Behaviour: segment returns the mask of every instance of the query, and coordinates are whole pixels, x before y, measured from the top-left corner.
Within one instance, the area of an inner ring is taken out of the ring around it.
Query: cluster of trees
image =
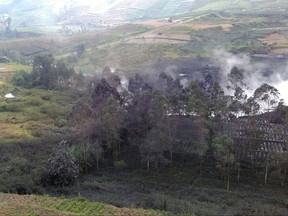
[[[129,79],[129,84],[127,89],[121,86],[121,79],[115,74],[101,78],[96,78],[89,82],[86,97],[80,98],[74,106],[70,116],[70,121],[78,126],[77,131],[83,142],[75,148],[84,171],[88,171],[89,167],[99,166],[99,159],[110,156],[117,162],[119,153],[124,146],[136,146],[139,152],[139,160],[148,170],[152,167],[166,166],[173,163],[173,153],[179,153],[179,146],[184,143],[189,146],[189,152],[180,152],[186,154],[193,154],[200,158],[200,180],[202,176],[202,164],[205,156],[217,162],[218,168],[226,173],[227,185],[229,191],[230,171],[237,167],[239,168],[238,181],[240,177],[240,164],[236,159],[235,144],[232,138],[222,134],[220,130],[215,130],[215,123],[243,116],[254,116],[266,110],[270,111],[277,106],[282,106],[283,101],[279,101],[279,93],[277,89],[265,83],[255,90],[254,94],[249,98],[245,92],[244,73],[235,67],[228,76],[229,84],[228,88],[233,95],[226,95],[220,85],[210,74],[206,75],[202,81],[194,80],[184,89],[179,79],[173,79],[169,74],[161,73],[154,84],[150,83],[145,77],[137,74]],[[185,128],[187,121],[189,126]]]
[[[137,148],[138,162],[143,164],[147,169],[170,165],[174,163],[173,155],[177,153],[195,155],[199,160],[199,174],[201,183],[203,162],[205,158],[215,161],[218,168],[226,174],[227,184],[227,190],[229,190],[230,172],[238,167],[238,182],[240,178],[240,160],[236,156],[236,150],[233,138],[224,134],[216,124],[242,116],[254,116],[266,110],[270,111],[277,106],[284,110],[283,101],[279,100],[279,93],[277,89],[265,83],[255,90],[254,94],[249,98],[245,92],[247,87],[244,81],[243,72],[234,67],[228,76],[229,84],[227,88],[232,95],[225,94],[224,90],[211,74],[206,74],[202,80],[191,80],[188,86],[183,86],[180,80],[162,72],[151,83],[147,77],[137,74],[129,79],[128,86],[124,86],[120,76],[115,73],[106,72],[104,77],[86,78],[80,75],[76,75],[73,69],[69,69],[63,61],[57,61],[50,55],[34,57],[32,73],[20,72],[13,77],[14,84],[26,87],[38,87],[48,89],[74,89],[76,99],[69,116],[70,125],[75,128],[76,140],[73,151],[83,172],[95,167],[99,168],[103,158],[111,158],[114,164],[119,164],[119,154],[123,148],[132,146]],[[270,116],[268,120],[274,123],[286,123],[283,116]],[[77,172],[69,166],[76,167],[74,163],[67,166],[74,172],[72,180],[68,178],[64,185],[75,180]],[[53,167],[57,169],[58,153],[53,161]],[[53,179],[57,179],[58,174],[53,173],[53,169],[48,172],[53,174]],[[286,158],[285,153],[280,156]],[[61,159],[71,157],[67,155]],[[286,173],[285,167],[284,181]],[[56,184],[61,186],[61,182]],[[267,177],[266,170],[265,181]]]
[[[75,73],[74,69],[68,68],[63,61],[56,61],[52,55],[44,55],[40,56],[35,56],[33,63],[33,69],[31,73],[24,71],[20,71],[14,75],[12,79],[12,83],[18,86],[26,87],[27,88],[31,88],[35,87],[47,89],[61,89],[66,88],[75,83],[75,80],[79,79],[79,76]]]

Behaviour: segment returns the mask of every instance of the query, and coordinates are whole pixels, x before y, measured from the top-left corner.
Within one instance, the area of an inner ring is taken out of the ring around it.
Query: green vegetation
[[[143,216],[146,215],[170,215],[164,212],[148,210],[140,209],[136,209],[118,208],[100,203],[93,203],[86,199],[81,197],[72,199],[54,198],[49,196],[23,196],[8,194],[0,194],[1,208],[0,213],[3,215],[57,215],[65,216],[90,215],[127,215]]]
[[[206,56],[211,57],[213,50],[223,48],[233,53],[266,55],[287,53],[288,29],[286,12],[277,10],[271,3],[259,4],[248,1],[209,1],[195,1],[197,13],[174,16],[179,21],[173,23],[157,20],[141,21],[99,31],[87,31],[83,25],[78,33],[63,27],[62,33],[56,29],[49,35],[32,28],[3,33],[4,41],[0,42],[2,60],[8,62],[0,64],[0,192],[24,194],[47,194],[58,196],[77,197],[72,199],[54,198],[48,196],[0,194],[0,215],[22,214],[33,215],[166,215],[178,214],[189,215],[282,215],[287,213],[287,108],[280,99],[278,90],[267,83],[260,83],[254,94],[248,97],[245,69],[234,67],[225,77]],[[194,67],[184,68],[183,74],[178,74],[176,65],[162,69],[161,64],[173,59],[176,63],[180,57],[180,63],[186,58],[195,62]],[[130,17],[141,17],[146,11],[132,10],[126,14]],[[268,14],[262,11],[268,6],[274,7]],[[11,92],[16,97],[10,99],[3,96]],[[166,1],[160,1],[157,7],[162,7]],[[227,81],[223,90],[223,80]],[[270,113],[261,113],[266,109]],[[150,64],[156,65],[154,70]],[[117,208],[110,205],[127,208]],[[272,147],[276,142],[277,148]],[[88,200],[102,202],[95,203]]]

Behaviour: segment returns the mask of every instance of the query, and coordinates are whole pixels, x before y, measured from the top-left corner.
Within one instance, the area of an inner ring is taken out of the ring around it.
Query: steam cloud
[[[273,57],[265,56],[261,56],[261,60],[256,61],[252,59],[249,55],[243,54],[233,54],[220,49],[213,52],[216,60],[216,64],[220,67],[222,75],[221,76],[221,83],[224,90],[228,84],[227,75],[231,70],[235,66],[244,71],[244,81],[249,88],[248,92],[247,92],[249,96],[253,94],[254,90],[260,86],[261,84],[266,83],[273,86],[279,90],[281,99],[284,99],[285,102],[288,102],[288,93],[287,89],[288,85],[288,59]]]

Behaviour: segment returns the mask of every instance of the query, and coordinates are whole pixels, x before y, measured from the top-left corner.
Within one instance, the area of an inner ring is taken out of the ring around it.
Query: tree
[[[96,167],[98,171],[99,167],[99,161],[102,156],[103,151],[102,147],[99,142],[91,142],[88,140],[84,140],[75,145],[75,146],[73,150],[73,153],[79,162],[79,164],[83,172],[84,171],[86,173],[88,172],[88,168],[92,168],[96,166]]]
[[[113,159],[117,161],[118,154],[120,150],[120,130],[122,126],[123,112],[119,103],[115,100],[113,96],[109,96],[107,100],[100,105],[95,107],[93,117],[94,115],[94,120],[93,127],[94,129],[90,137],[94,142],[100,142],[102,146],[113,154]]]
[[[246,84],[244,82],[244,76],[243,71],[239,70],[235,65],[231,70],[229,74],[228,75],[228,80],[231,84],[233,86],[228,86],[228,88],[231,88],[236,89],[238,87],[246,87]]]
[[[245,105],[244,105],[247,99],[247,95],[245,91],[246,89],[247,91],[247,86],[244,82],[244,75],[242,70],[240,70],[235,66],[234,66],[228,75],[228,80],[229,84],[227,87],[228,90],[233,90],[234,92],[233,96],[232,96],[230,101],[229,108],[230,113],[233,117],[235,116],[237,117],[242,114],[245,113]]]
[[[193,152],[200,157],[200,185],[202,185],[202,181],[203,165],[204,156],[205,156],[209,148],[208,138],[209,132],[207,129],[207,122],[202,118],[198,118],[194,124],[196,125],[196,131],[194,132],[197,136],[197,138],[194,142],[193,148]]]
[[[278,158],[283,169],[283,178],[281,184],[282,187],[284,187],[287,173],[288,159],[288,152],[282,152],[284,153],[279,153],[277,158]]]
[[[257,103],[256,99],[253,97],[249,97],[245,103],[243,105],[243,109],[245,114],[249,116],[258,114],[259,110],[260,112],[260,107],[259,103]]]
[[[138,74],[136,74],[135,77],[133,77],[130,79],[129,80],[128,90],[133,94],[143,92],[143,91],[147,91],[152,90],[152,88],[148,83],[144,81],[143,77],[142,77]]]
[[[193,81],[194,82],[191,82],[187,90],[187,94],[188,100],[187,109],[189,113],[193,113],[201,117],[206,118],[208,117],[208,102],[204,91],[202,90],[197,82]]]
[[[221,135],[217,137],[216,137],[214,141],[215,151],[216,157],[218,162],[218,166],[222,171],[226,172],[227,176],[227,180],[226,189],[228,193],[230,186],[230,172],[236,162],[234,150],[234,143],[232,139],[226,135]]]
[[[223,90],[218,82],[213,79],[212,75],[208,74],[205,77],[204,81],[203,81],[198,84],[201,89],[203,92],[201,95],[202,96],[204,92],[204,99],[204,100],[207,107],[206,110],[206,116],[209,118],[220,118],[224,116],[226,112],[227,104],[227,98],[225,95]]]
[[[260,103],[261,103],[265,106],[263,108],[270,112],[274,105],[278,104],[279,96],[280,93],[279,92],[276,88],[266,83],[264,83],[254,91],[254,96],[253,94],[254,99]]]
[[[125,121],[126,127],[129,132],[130,141],[138,146],[142,157],[142,161],[150,161],[149,157],[150,157],[154,145],[164,145],[165,143],[167,149],[167,144],[169,144],[169,123],[168,114],[169,102],[162,92],[158,90],[140,90],[132,96],[132,100],[127,109],[127,113]],[[166,142],[162,141],[160,134],[165,134]],[[154,154],[158,157],[161,157],[162,153],[160,154]],[[157,133],[154,131],[158,131],[159,135],[160,136],[156,136]]]
[[[34,58],[33,65],[33,69],[31,73],[31,86],[42,86],[48,89],[49,88],[54,87],[55,84],[54,81],[57,80],[55,70],[53,70],[53,67],[54,59],[52,55],[44,55],[42,56],[37,56]]]
[[[151,170],[150,169],[150,164],[152,161],[154,165],[157,169],[162,162],[163,164],[165,160],[163,156],[163,151],[166,150],[167,146],[166,146],[169,141],[169,137],[168,137],[166,132],[162,125],[158,124],[158,125],[152,128],[147,135],[145,140],[140,146],[140,151],[143,163],[144,162],[146,162],[147,166],[147,171]]]
[[[47,89],[53,89],[62,88],[67,86],[69,82],[69,79],[75,74],[74,70],[67,67],[66,64],[62,61],[57,61],[57,63],[52,55],[42,55],[40,56],[36,56],[34,59],[33,64],[33,68],[30,77],[31,87],[36,87],[34,86],[41,87]]]
[[[157,88],[161,89],[168,100],[170,105],[169,110],[170,114],[175,115],[183,114],[183,112],[185,109],[185,105],[187,104],[187,100],[186,93],[181,84],[179,79],[173,79],[172,75],[167,75],[167,74],[163,72],[161,73],[160,73],[157,85]]]

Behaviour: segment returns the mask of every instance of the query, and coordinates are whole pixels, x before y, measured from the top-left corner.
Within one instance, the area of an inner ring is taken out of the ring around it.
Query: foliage
[[[126,164],[124,160],[120,160],[118,161],[114,161],[114,164],[115,168],[120,169],[122,169],[126,167]]]
[[[30,83],[29,84],[30,80],[30,73],[27,72],[23,70],[16,72],[12,78],[11,79],[11,83],[16,86],[27,87],[29,87]]]
[[[39,56],[35,56],[33,63],[33,68],[31,73],[22,70],[18,72],[12,77],[11,81],[14,85],[19,86],[26,87],[39,87],[47,89],[58,89],[67,88],[72,77],[76,75],[73,69],[67,67],[63,61],[56,61],[52,55],[41,55]]]
[[[103,148],[101,147],[99,142],[95,142],[83,141],[74,146],[73,151],[73,153],[79,163],[81,170],[82,171],[87,173],[89,168],[90,169],[96,167],[98,170],[99,166],[99,160],[101,159],[103,152]]]
[[[272,109],[274,105],[278,104],[279,94],[280,94],[278,90],[274,87],[266,83],[264,83],[254,91],[254,95],[253,96],[256,100],[260,102],[264,102],[266,106],[265,108],[266,108],[268,112]]]
[[[230,172],[234,165],[235,165],[236,161],[235,157],[234,144],[233,140],[229,137],[225,135],[223,135],[216,137],[214,140],[215,152],[218,163],[219,164],[217,164],[220,169],[227,173],[227,191],[229,191],[230,177]]]
[[[92,202],[80,196],[75,198],[71,199],[58,198],[45,195],[39,196],[34,195],[26,196],[21,196],[13,194],[0,194],[0,199],[1,203],[5,202],[5,206],[2,206],[1,210],[1,214],[6,215],[71,215],[123,215],[137,215],[141,216],[148,215],[170,215],[169,213],[151,210],[137,209],[119,208],[101,203],[97,202]]]
[[[49,159],[42,176],[42,182],[50,185],[59,186],[65,186],[74,184],[77,180],[79,175],[79,170],[76,161],[74,157],[69,150],[66,141],[62,141],[54,151],[53,157]]]

